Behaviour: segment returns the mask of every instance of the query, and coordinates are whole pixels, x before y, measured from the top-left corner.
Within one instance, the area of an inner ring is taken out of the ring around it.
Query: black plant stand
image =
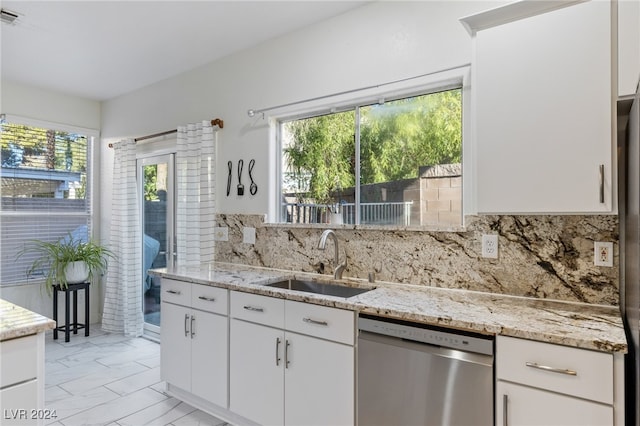
[[[53,331],[53,336],[54,340],[58,338],[58,331],[65,331],[65,342],[70,342],[70,330],[76,335],[79,329],[85,329],[85,336],[89,336],[89,282],[82,282],[84,283],[69,284],[67,288],[63,288],[59,285],[53,285],[53,320],[56,321],[56,326]],[[77,305],[77,301],[78,297],[77,290],[84,290],[85,300],[85,324],[78,324]],[[65,326],[58,326],[58,292],[61,291],[65,293]],[[70,292],[73,293],[73,323],[70,322]]]

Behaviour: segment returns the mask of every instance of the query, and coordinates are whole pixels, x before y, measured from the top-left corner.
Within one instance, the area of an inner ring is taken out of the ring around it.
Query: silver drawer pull
[[[290,363],[289,358],[289,348],[291,344],[290,344],[289,340],[285,340],[285,354],[284,358],[285,368],[289,369],[288,368]]]
[[[507,394],[503,394],[503,426],[508,426],[508,396]]]
[[[264,312],[264,309],[260,307],[256,307],[248,305],[245,305],[243,308],[246,310],[257,312]]]
[[[599,166],[599,199],[600,203],[604,203],[605,202],[604,197],[604,165],[602,164],[600,165]]]
[[[526,362],[525,366],[538,369],[551,372],[569,375],[573,376],[577,376],[577,372],[572,370],[567,369],[563,369],[551,367],[550,366],[540,365],[536,363]]]
[[[280,359],[279,354],[279,346],[281,342],[280,338],[277,338],[276,341],[275,357],[276,361],[276,366],[279,366]]]
[[[172,290],[166,290],[166,292],[172,294],[176,295],[180,295],[181,293],[180,291]]]
[[[326,326],[328,326],[328,323],[325,321],[320,321],[314,320],[310,318],[303,318],[303,321],[307,323],[319,325]]]
[[[212,302],[216,301],[215,300],[215,298],[212,298],[204,296],[199,296],[198,298],[201,300]]]

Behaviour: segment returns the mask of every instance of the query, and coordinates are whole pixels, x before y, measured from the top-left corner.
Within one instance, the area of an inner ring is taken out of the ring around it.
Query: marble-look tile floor
[[[72,336],[70,342],[65,343],[63,333],[54,341],[51,330],[46,334],[45,359],[45,406],[52,414],[55,409],[56,418],[48,421],[51,426],[102,425],[114,426],[169,425],[176,426],[199,425],[217,426],[225,423],[164,393],[165,385],[160,378],[160,344],[141,338],[128,338],[121,335],[104,333],[97,324],[91,326],[90,336],[85,337],[83,330]]]

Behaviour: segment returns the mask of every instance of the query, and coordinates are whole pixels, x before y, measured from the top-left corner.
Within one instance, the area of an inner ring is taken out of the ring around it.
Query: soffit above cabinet
[[[530,0],[523,0],[511,3],[468,16],[459,19],[462,24],[472,37],[478,31],[544,13],[569,6],[586,1],[584,0],[552,0],[548,1]]]

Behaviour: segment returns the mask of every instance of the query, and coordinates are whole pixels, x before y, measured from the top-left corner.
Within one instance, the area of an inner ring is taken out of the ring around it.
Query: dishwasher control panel
[[[416,326],[407,325],[383,320],[373,319],[365,317],[359,317],[358,322],[359,330],[417,342],[469,352],[473,352],[488,355],[493,355],[493,339],[489,338],[475,337],[453,332],[447,332]]]

